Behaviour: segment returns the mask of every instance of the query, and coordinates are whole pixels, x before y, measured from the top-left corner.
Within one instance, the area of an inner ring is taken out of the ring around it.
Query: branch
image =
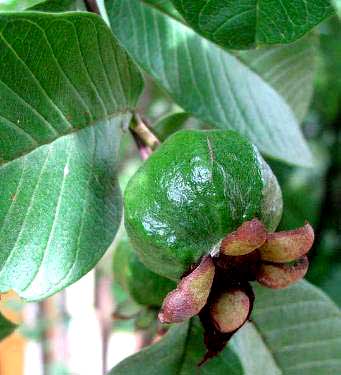
[[[130,126],[131,131],[135,133],[140,140],[153,151],[160,145],[160,141],[158,139],[149,127],[142,121],[141,117],[137,114],[135,114],[135,116]]]
[[[149,157],[152,153],[153,152],[150,147],[146,146],[137,135],[137,134],[130,130],[131,133],[135,142],[137,148],[139,152],[140,156],[143,161],[149,158]]]
[[[86,6],[87,11],[90,12],[91,12],[99,14],[100,13],[99,10],[97,3],[97,1],[95,0],[85,0],[84,2]]]
[[[130,125],[130,130],[132,134],[140,154],[142,160],[146,160],[152,153],[160,144],[159,140],[148,126],[146,125],[138,114],[135,114],[134,118]]]

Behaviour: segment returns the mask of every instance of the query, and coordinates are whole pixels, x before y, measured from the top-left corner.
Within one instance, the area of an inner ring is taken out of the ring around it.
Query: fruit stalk
[[[139,114],[135,114],[135,115],[130,125],[130,129],[142,142],[145,146],[149,147],[151,151],[153,151],[160,145],[160,141],[159,140],[152,131],[145,123],[141,118]]]

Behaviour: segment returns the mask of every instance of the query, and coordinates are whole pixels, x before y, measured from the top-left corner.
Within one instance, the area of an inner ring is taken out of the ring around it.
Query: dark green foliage
[[[192,27],[207,38],[226,48],[235,49],[251,48],[268,44],[283,44],[293,42],[334,12],[332,6],[328,0],[307,1],[303,0],[274,0],[266,1],[248,0],[244,1],[236,0],[171,0],[179,12]]]
[[[115,251],[113,266],[114,272],[114,277],[125,290],[129,293],[133,300],[139,304],[147,306],[160,307],[164,298],[170,291],[176,287],[176,283],[168,279],[162,277],[152,272],[143,265],[139,260],[130,243],[127,239],[123,239],[120,243]]]
[[[136,375],[141,369],[150,375],[189,375],[196,374],[201,375],[218,374],[243,375],[243,371],[238,358],[229,346],[224,350],[220,356],[212,360],[200,368],[197,367],[205,352],[205,348],[203,342],[203,331],[198,319],[194,317],[192,320],[182,323],[171,328],[165,337],[160,342],[141,351],[133,356],[126,359],[111,370],[110,375]]]
[[[0,42],[1,57],[0,84],[0,186],[1,195],[0,216],[0,291],[15,290],[27,299],[43,298],[60,290],[78,279],[93,268],[113,240],[121,218],[121,197],[116,177],[117,152],[121,135],[121,127],[128,123],[131,116],[129,111],[133,109],[142,88],[141,78],[135,67],[113,38],[105,23],[98,16],[82,13],[47,14],[35,12],[0,14],[1,35]]]

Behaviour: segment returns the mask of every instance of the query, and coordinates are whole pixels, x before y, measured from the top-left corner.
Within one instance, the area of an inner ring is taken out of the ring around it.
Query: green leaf
[[[336,10],[339,17],[340,19],[341,17],[341,0],[332,0],[332,2]]]
[[[306,220],[313,226],[317,226],[319,219],[321,203],[323,196],[325,185],[325,177],[327,166],[327,158],[324,150],[316,150],[319,152],[315,152],[317,162],[315,168],[292,168],[280,163],[271,163],[271,167],[278,179],[282,191],[285,210],[284,210],[281,222],[279,226],[279,230],[295,229],[303,225]]]
[[[333,8],[328,0],[317,0],[313,1],[299,0],[278,0],[262,1],[248,0],[244,1],[236,0],[171,0],[185,20],[199,33],[221,46],[232,49],[238,49],[251,48],[256,46],[274,44],[284,44],[294,42],[327,17],[333,14]]]
[[[173,113],[162,118],[153,125],[153,130],[156,134],[159,140],[163,141],[172,134],[179,130],[183,128],[185,124],[189,119],[191,117],[190,114],[183,112],[179,112],[177,113]]]
[[[159,9],[164,12],[176,18],[177,19],[182,20],[182,17],[171,2],[170,0],[142,0],[146,3],[148,3]]]
[[[234,55],[268,83],[284,98],[294,112],[300,123],[303,120],[307,112],[312,96],[317,64],[317,56],[319,41],[317,33],[309,33],[308,35],[289,45],[266,47],[244,51],[234,51]],[[181,21],[182,19],[169,0],[145,0],[144,2],[149,3]]]
[[[276,179],[252,144],[235,132],[216,130],[203,131],[193,130],[182,130],[172,135],[155,151],[130,180],[124,194],[125,216],[125,225],[130,239],[140,258],[148,268],[154,272],[171,279],[177,280],[195,263],[229,233],[233,231],[245,221],[258,217],[271,231],[276,228],[280,219],[282,206],[281,195]]]
[[[16,327],[17,326],[8,320],[0,313],[0,341],[7,337],[8,336],[15,330]]]
[[[168,375],[215,374],[242,375],[243,372],[238,358],[232,350],[228,347],[217,357],[211,360],[203,366],[198,369],[197,365],[203,357],[205,353],[203,331],[197,317],[189,321],[173,326],[164,338],[156,344],[153,345],[126,359],[111,370],[110,375],[135,375],[141,372],[151,375]]]
[[[43,2],[42,2],[32,7],[28,8],[29,11],[33,11],[52,12],[57,12],[74,11],[79,10],[80,6],[79,1],[77,0],[48,0]]]
[[[21,1],[15,0],[6,0],[0,2],[0,12],[9,11],[13,12],[16,11],[21,11],[26,9],[29,7],[39,3],[43,1],[44,0],[19,0]]]
[[[341,96],[341,80],[340,76],[341,68],[341,42],[340,44],[341,34],[340,20],[336,17],[334,17],[325,23],[320,38],[320,49],[318,71],[316,75],[316,80],[314,100],[314,108],[318,113],[324,126],[334,124],[338,124],[338,118],[340,110]]]
[[[72,13],[50,14],[25,12],[16,14],[0,14],[0,52],[0,188],[1,194],[0,217],[0,291],[14,289],[23,297],[29,299],[41,299],[58,291],[77,280],[94,267],[113,240],[121,219],[121,198],[116,176],[117,152],[122,126],[128,122],[142,87],[141,78],[135,67],[113,38],[109,29],[99,17],[88,13]]]
[[[238,332],[233,340],[234,345],[243,364],[245,375],[306,375],[337,374],[341,373],[341,313],[337,306],[320,290],[304,280],[289,288],[276,291],[256,286],[256,295],[255,306],[251,319],[252,323],[249,323]]]
[[[328,270],[327,275],[325,275],[325,279],[319,283],[319,285],[338,305],[341,309],[341,297],[340,293],[341,277],[341,262],[334,261],[330,263],[332,264],[327,264]]]
[[[305,37],[289,45],[271,47],[245,51],[236,52],[237,57],[247,65],[252,70],[259,75],[275,89],[289,105],[294,112],[299,122],[303,120],[307,112],[313,93],[313,86],[317,63],[317,55],[319,38],[316,34],[310,33]]]
[[[176,283],[158,275],[146,268],[143,263],[139,260],[127,238],[121,240],[115,252],[113,265],[114,269],[114,276],[122,287],[127,291],[134,301],[142,305],[160,307],[165,296],[172,290],[176,288]]]
[[[288,162],[305,166],[310,165],[312,161],[310,152],[299,128],[294,115],[282,97],[262,78],[235,57],[199,36],[180,22],[168,16],[149,5],[137,0],[126,1],[119,0],[106,2],[110,22],[114,33],[133,58],[167,90],[174,100],[188,112],[218,128],[227,129],[234,129],[247,136],[265,154]]]

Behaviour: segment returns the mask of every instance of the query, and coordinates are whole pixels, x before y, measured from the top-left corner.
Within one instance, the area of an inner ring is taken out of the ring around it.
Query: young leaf
[[[126,237],[119,242],[114,254],[113,265],[114,277],[125,291],[126,290],[134,301],[141,305],[160,307],[162,304],[163,300],[170,291],[176,287],[176,283],[168,279],[162,277],[149,270],[138,258],[131,244]]]
[[[287,289],[275,291],[260,287],[255,288],[256,294],[255,307],[251,317],[252,322],[247,324],[235,337],[233,341],[243,365],[246,375],[252,375],[300,374],[299,375],[337,374],[341,373],[341,313],[337,306],[320,290],[305,281],[302,281]]]
[[[333,14],[333,8],[328,0],[318,0],[314,1],[298,0],[294,1],[286,0],[257,1],[253,0],[242,1],[238,0],[171,0],[179,12],[189,24],[198,32],[221,46],[232,49],[242,49],[269,44],[290,43],[301,37],[312,28],[329,16]]]
[[[137,0],[125,1],[106,1],[107,9],[113,32],[137,62],[165,88],[179,105],[202,120],[222,129],[234,129],[247,136],[263,153],[295,164],[308,165],[312,162],[310,152],[299,128],[295,117],[287,104],[277,92],[258,75],[229,53],[199,36],[186,26],[149,5]]]
[[[35,12],[0,15],[0,47],[1,53],[0,68],[0,188],[1,194],[0,217],[0,291],[14,289],[23,297],[29,299],[39,299],[55,293],[78,279],[93,268],[113,240],[121,218],[121,198],[116,177],[117,151],[122,127],[130,118],[129,110],[133,109],[142,87],[141,77],[135,67],[113,38],[108,28],[99,17],[88,13],[77,13],[47,14]]]
[[[8,320],[0,313],[0,341],[7,337],[8,336],[15,330],[16,327],[17,326]]]
[[[164,338],[157,343],[124,360],[111,370],[110,375],[133,375],[137,374],[141,371],[149,375],[171,375],[175,374],[180,375],[200,374],[204,375],[213,374],[243,375],[243,372],[240,363],[237,357],[230,347],[226,347],[224,351],[217,357],[211,360],[200,368],[196,366],[202,359],[205,353],[204,341],[202,328],[198,318],[193,318],[192,320],[173,326]]]
[[[190,114],[183,112],[179,112],[177,113],[173,113],[162,118],[155,124],[154,123],[153,129],[157,136],[160,141],[163,141],[172,134],[179,130],[183,128],[185,124],[190,118]]]

